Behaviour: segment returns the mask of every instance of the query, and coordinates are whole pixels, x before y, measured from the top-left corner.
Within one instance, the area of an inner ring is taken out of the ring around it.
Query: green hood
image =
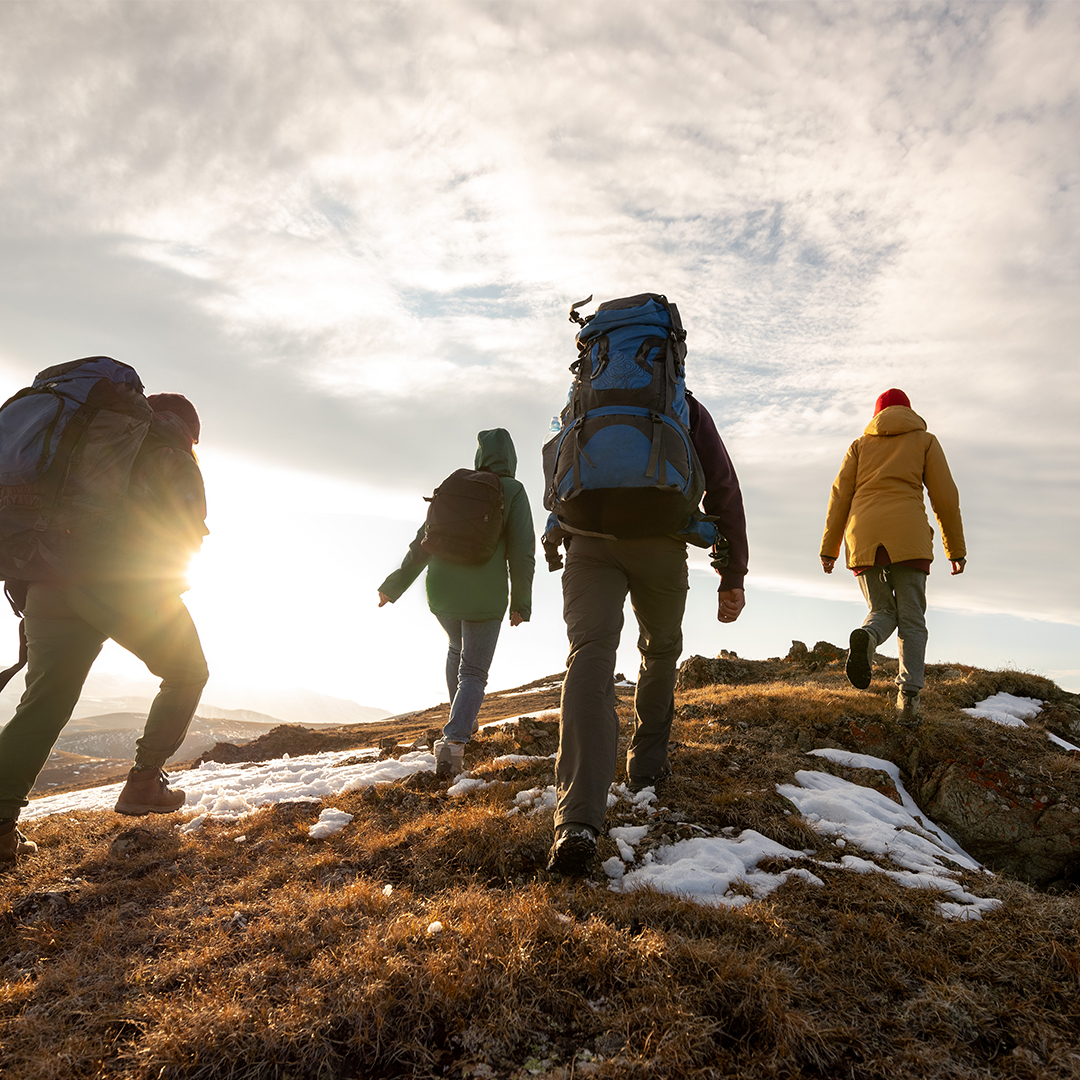
[[[502,427],[478,432],[478,445],[474,465],[475,469],[486,469],[500,476],[514,477],[516,472],[517,458],[516,451],[509,432]]]

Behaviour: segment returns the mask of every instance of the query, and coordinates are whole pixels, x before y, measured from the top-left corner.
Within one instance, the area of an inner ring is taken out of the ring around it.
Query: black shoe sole
[[[560,841],[553,845],[547,867],[548,872],[558,873],[569,876],[581,876],[596,852],[596,842],[580,835],[575,835]]]
[[[868,658],[868,651],[870,639],[867,631],[860,628],[851,632],[849,639],[849,652],[846,664],[846,674],[852,685],[859,689],[865,689],[870,686],[872,678],[872,668]]]

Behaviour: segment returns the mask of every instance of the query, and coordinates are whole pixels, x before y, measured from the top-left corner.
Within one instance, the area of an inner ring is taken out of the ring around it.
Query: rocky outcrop
[[[698,655],[690,657],[680,665],[676,683],[676,690],[698,689],[705,686],[718,684],[739,685],[763,681],[766,676],[756,670],[754,662],[741,661],[736,654],[725,651],[715,658],[709,658]]]
[[[973,856],[991,868],[1041,887],[1075,880],[1080,870],[1080,784],[1067,782],[1068,773],[1036,776],[1020,762],[989,758],[976,752],[938,762],[912,779],[913,797],[932,819],[946,829]]]
[[[963,752],[954,748],[944,757],[935,741],[890,719],[870,721],[851,719],[847,727],[846,748],[899,764],[909,792],[927,817],[944,829],[972,856],[991,869],[1041,888],[1080,882],[1080,771],[1029,767],[1022,752],[984,738],[972,727]],[[822,747],[831,740],[828,736],[808,741]]]

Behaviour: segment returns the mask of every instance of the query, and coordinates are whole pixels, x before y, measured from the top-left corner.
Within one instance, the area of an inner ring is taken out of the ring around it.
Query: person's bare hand
[[[951,571],[951,575],[954,576],[963,573],[966,565],[966,557],[958,560],[950,560],[952,568]]]
[[[832,573],[837,559],[823,556],[820,556],[821,563],[824,573],[828,574]]]
[[[718,621],[725,623],[731,623],[736,621],[745,606],[745,595],[743,589],[733,589],[718,591]]]
[[[378,593],[378,607],[382,608],[381,607],[388,603],[392,602],[390,597],[386,594],[380,591]]]
[[[519,612],[515,611],[510,611],[509,621],[511,626],[516,627],[522,624],[525,620]]]

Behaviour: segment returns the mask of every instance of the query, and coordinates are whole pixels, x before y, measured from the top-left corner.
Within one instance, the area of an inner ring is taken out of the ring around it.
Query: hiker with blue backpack
[[[545,506],[551,513],[542,539],[550,570],[566,565],[561,579],[570,652],[562,691],[560,737],[556,766],[555,838],[549,856],[548,871],[580,875],[595,853],[617,767],[619,729],[613,676],[627,593],[638,623],[641,663],[635,692],[634,727],[626,758],[627,786],[633,793],[657,786],[670,772],[668,756],[677,665],[682,649],[682,622],[688,588],[687,543],[711,549],[711,564],[721,577],[718,594],[718,621],[732,624],[743,611],[748,552],[743,502],[736,473],[710,414],[685,387],[685,334],[676,306],[661,295],[648,293],[605,303],[584,319],[577,310],[592,299],[573,305],[570,318],[580,325],[570,400],[553,425],[558,430],[544,447]]]
[[[0,862],[35,853],[37,846],[17,829],[18,817],[60,733],[69,720],[96,656],[109,637],[141,659],[161,681],[114,810],[129,815],[175,812],[185,803],[185,792],[170,786],[163,766],[182,744],[209,674],[197,632],[180,594],[187,588],[184,570],[206,533],[204,484],[193,450],[201,431],[196,408],[181,394],[145,395],[135,369],[106,357],[93,357],[48,369],[0,409],[0,567],[9,601],[22,618],[20,663],[0,675],[1,687],[26,663],[26,687],[13,718],[0,731]]]
[[[516,477],[517,455],[510,433],[501,427],[479,432],[473,470],[457,469],[434,491],[425,524],[420,527],[399,569],[390,574],[378,589],[379,608],[398,599],[426,567],[427,603],[449,637],[445,676],[451,705],[448,720],[434,746],[437,776],[450,779],[463,771],[465,747],[478,730],[478,717],[504,614],[509,606],[511,627],[530,620],[535,559],[535,537],[527,493]]]

